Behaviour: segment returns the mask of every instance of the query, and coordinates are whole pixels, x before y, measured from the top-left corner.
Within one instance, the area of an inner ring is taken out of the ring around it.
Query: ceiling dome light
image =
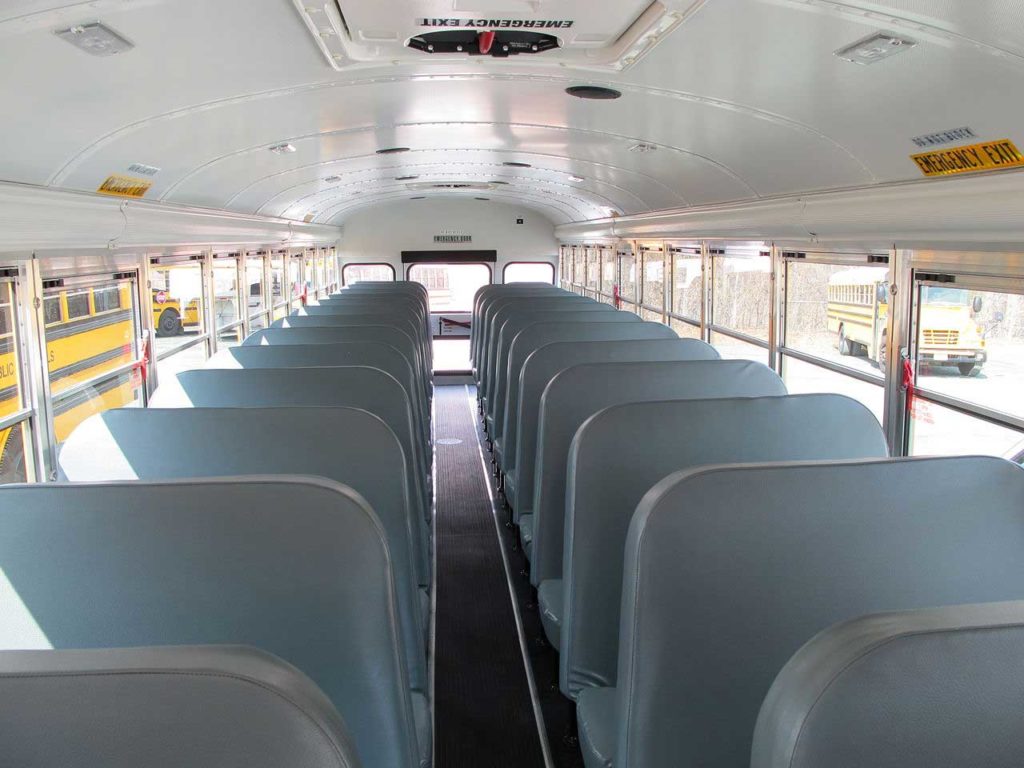
[[[506,161],[501,164],[506,167],[525,168],[529,168],[533,166],[528,163],[521,162],[515,161]]]
[[[406,152],[410,151],[410,148],[406,147],[390,147],[376,150],[376,154],[383,155],[394,154]]]
[[[296,152],[296,147],[289,143],[282,143],[269,147],[270,151],[276,154],[284,154]]]
[[[621,92],[613,89],[599,86],[585,85],[579,86],[572,86],[566,89],[566,93],[571,96],[582,99],[597,100],[615,100],[622,96]]]
[[[585,179],[582,177],[574,175],[570,175],[568,178],[569,181],[574,182],[583,182]]]

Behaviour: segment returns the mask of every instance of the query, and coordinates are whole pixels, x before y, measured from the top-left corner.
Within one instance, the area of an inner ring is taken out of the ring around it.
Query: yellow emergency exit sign
[[[925,176],[942,176],[1012,168],[1024,167],[1024,156],[1009,139],[1004,139],[912,155],[911,159],[916,163]]]
[[[117,174],[108,176],[96,191],[102,194],[132,198],[142,198],[153,185],[151,180],[142,179]]]

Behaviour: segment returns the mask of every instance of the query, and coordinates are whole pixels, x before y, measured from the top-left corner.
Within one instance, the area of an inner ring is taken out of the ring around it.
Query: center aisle
[[[436,768],[536,768],[545,764],[488,486],[476,431],[476,410],[471,387],[447,385],[435,387],[436,559],[435,676],[434,680]]]

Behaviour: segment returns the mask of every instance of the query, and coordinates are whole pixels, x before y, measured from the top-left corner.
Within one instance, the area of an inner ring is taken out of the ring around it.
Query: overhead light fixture
[[[410,151],[410,148],[406,147],[390,147],[376,150],[376,154],[383,155],[394,154],[406,152]]]
[[[330,183],[336,183],[341,181],[341,177],[338,175],[333,175],[325,178],[324,177],[324,181]]]
[[[404,176],[395,177],[395,181],[409,181],[414,180],[420,177],[417,175],[406,175]]]
[[[296,147],[289,143],[282,143],[269,147],[270,151],[276,154],[282,155],[296,152]]]
[[[657,150],[657,146],[649,143],[639,143],[629,147],[629,151],[639,153],[649,153]]]
[[[134,48],[134,44],[107,26],[99,22],[75,26],[55,32],[56,36],[91,55],[99,57],[106,57],[126,52]]]
[[[572,86],[566,89],[566,93],[571,96],[582,99],[593,100],[613,100],[618,99],[622,96],[621,92],[607,87],[588,85],[582,85],[580,86]]]
[[[513,161],[506,161],[502,163],[505,167],[527,168],[533,167],[529,163]]]
[[[893,56],[914,47],[917,43],[913,40],[886,33],[879,32],[869,36],[850,45],[835,51],[834,55],[844,60],[860,65],[869,65]]]
[[[582,177],[574,175],[571,175],[567,178],[572,182],[583,182],[585,179]]]

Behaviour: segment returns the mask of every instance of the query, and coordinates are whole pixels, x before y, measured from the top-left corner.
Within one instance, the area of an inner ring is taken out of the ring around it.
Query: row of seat
[[[432,721],[428,664],[431,570],[431,353],[426,290],[414,283],[358,284],[249,336],[242,346],[219,352],[204,367],[161,382],[147,409],[117,408],[88,418],[71,434],[59,454],[60,483],[0,487],[0,563],[7,582],[0,590],[3,648],[51,649],[19,660],[42,681],[49,663],[72,687],[41,694],[40,703],[61,695],[94,695],[101,677],[117,681],[105,702],[108,733],[118,732],[121,715],[132,734],[121,763],[105,758],[91,764],[165,764],[140,755],[158,738],[171,739],[201,721],[198,743],[213,751],[200,760],[182,760],[176,746],[163,743],[178,764],[321,765],[422,768],[431,764]],[[181,702],[182,719],[163,735],[143,714],[156,695]],[[84,759],[20,761],[11,764],[90,764]],[[226,742],[217,745],[213,733],[223,726]],[[231,752],[232,734],[245,746]]]
[[[559,653],[560,690],[576,702],[581,745],[587,767],[735,766],[754,758],[757,765],[790,765],[780,755],[808,749],[810,764],[832,765],[827,721],[802,715],[800,739],[790,738],[794,712],[814,708],[808,681],[821,682],[795,659],[766,701],[775,676],[800,646],[829,625],[876,612],[1024,599],[1024,572],[1018,567],[1024,539],[1024,470],[993,458],[891,459],[878,421],[861,404],[838,394],[789,395],[781,379],[764,364],[720,359],[712,347],[551,286],[522,284],[481,288],[474,303],[471,351],[481,413],[496,470],[527,558],[546,636]],[[898,686],[889,692],[904,716],[899,728],[912,729],[914,694]],[[838,742],[847,749],[868,739],[859,756],[888,745],[881,730]],[[918,741],[939,755],[948,735],[937,732]],[[812,649],[802,656],[835,665],[835,659]],[[856,699],[835,706],[872,708],[877,701]],[[966,686],[984,712],[984,688]],[[814,647],[847,648],[829,635]],[[947,721],[964,702],[958,698],[943,711]],[[902,764],[928,765],[919,752]],[[927,663],[948,664],[953,660],[939,653]],[[902,617],[909,627],[932,618]],[[1024,693],[1024,677],[1015,675],[1016,691]]]

